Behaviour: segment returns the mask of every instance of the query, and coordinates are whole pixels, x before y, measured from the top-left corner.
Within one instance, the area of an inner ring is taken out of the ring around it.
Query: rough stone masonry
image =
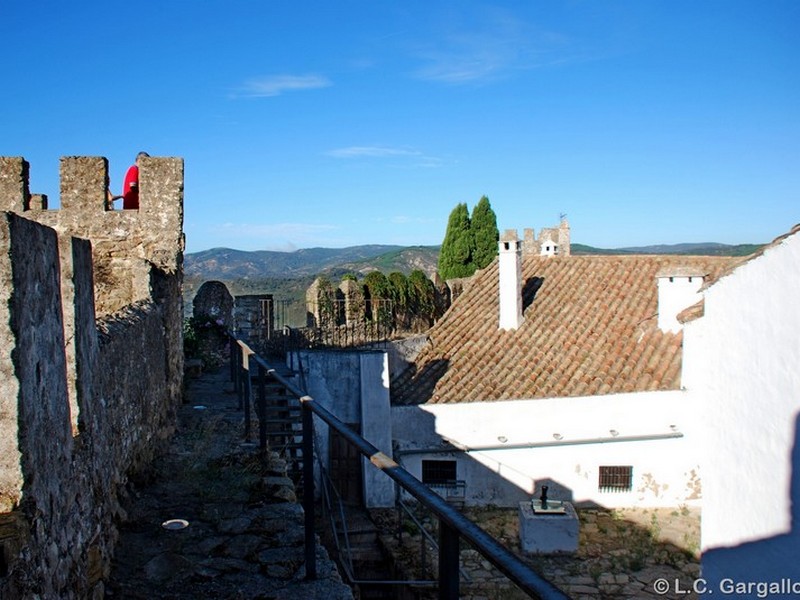
[[[124,211],[106,209],[108,166],[105,157],[64,157],[61,161],[59,210],[47,210],[47,197],[29,193],[29,165],[22,157],[0,157],[0,380],[0,598],[101,598],[117,536],[115,522],[121,511],[117,493],[130,476],[142,468],[172,433],[182,394],[183,358],[182,348],[183,160],[178,158],[146,158],[140,164],[140,210]]]

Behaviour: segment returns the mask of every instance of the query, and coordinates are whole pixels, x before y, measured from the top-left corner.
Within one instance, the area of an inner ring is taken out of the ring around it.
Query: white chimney
[[[499,328],[505,330],[518,329],[523,322],[522,305],[522,272],[521,265],[522,245],[518,239],[516,230],[507,230],[500,236],[499,247]]]
[[[679,267],[667,267],[657,273],[658,289],[658,326],[662,331],[676,333],[681,330],[682,326],[677,317],[680,312],[702,300],[703,296],[699,291],[704,281],[704,274],[696,269],[690,269]]]

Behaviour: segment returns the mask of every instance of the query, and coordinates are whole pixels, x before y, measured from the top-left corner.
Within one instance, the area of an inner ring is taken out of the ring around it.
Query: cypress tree
[[[498,253],[498,247],[499,233],[496,216],[491,207],[488,197],[483,195],[472,211],[471,226],[475,242],[475,249],[473,255],[473,261],[475,269],[482,269],[489,265]]]
[[[471,276],[475,270],[472,259],[474,247],[474,239],[470,224],[469,212],[465,203],[459,203],[450,214],[446,233],[440,251],[438,267],[440,276],[445,280],[454,278]]]
[[[407,277],[401,272],[391,272],[388,277],[388,281],[392,303],[392,309],[396,326],[403,329],[407,329],[410,322],[410,315],[409,311],[410,305],[410,289]]]
[[[395,305],[395,310],[403,311],[406,310],[409,304],[409,285],[407,277],[401,272],[393,272],[388,276],[389,294]]]
[[[370,304],[371,308],[369,315],[372,321],[389,325],[391,314],[387,304],[391,299],[391,289],[389,281],[385,275],[379,271],[372,271],[366,275],[363,281],[365,292]]]
[[[410,297],[411,311],[415,314],[431,323],[433,322],[435,307],[435,287],[433,283],[422,270],[413,270],[408,277],[408,282],[410,290]]]

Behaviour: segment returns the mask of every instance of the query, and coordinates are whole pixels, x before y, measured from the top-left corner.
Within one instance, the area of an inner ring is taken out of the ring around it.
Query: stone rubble
[[[622,510],[578,509],[581,522],[579,550],[575,554],[527,555],[521,552],[518,529],[518,513],[517,509],[491,508],[465,509],[465,514],[571,598],[586,600],[685,598],[699,575],[699,563],[696,551],[699,540],[699,510],[685,508],[681,509],[634,509]],[[527,598],[474,549],[466,548],[461,551],[462,580],[460,586],[462,600],[504,599],[513,600]],[[397,559],[403,559],[407,574],[419,569],[419,535],[405,527],[402,546],[396,539],[396,511],[373,511],[373,516],[381,525],[384,543]],[[417,514],[428,530],[435,536],[435,525],[429,516]],[[428,570],[435,569],[431,552],[428,552]],[[668,588],[660,592],[655,589],[665,581]]]

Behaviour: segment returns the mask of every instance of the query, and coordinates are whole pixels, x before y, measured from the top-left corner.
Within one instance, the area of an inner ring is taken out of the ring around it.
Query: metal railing
[[[466,499],[466,482],[461,480],[444,483],[427,483],[426,485],[451,504],[458,506],[464,506]]]
[[[460,540],[464,539],[519,588],[533,598],[552,599],[565,599],[569,597],[542,577],[478,526],[456,510],[447,501],[346,425],[330,412],[281,375],[243,341],[231,337],[231,374],[245,420],[245,439],[250,441],[252,383],[254,372],[257,384],[256,411],[264,415],[266,403],[265,382],[267,377],[275,380],[300,402],[302,410],[302,448],[303,506],[305,514],[305,555],[306,577],[314,580],[317,576],[316,562],[314,468],[312,457],[314,453],[314,416],[324,422],[369,460],[370,464],[383,472],[436,516],[439,521],[439,554],[438,565],[439,599],[455,600],[459,597]],[[260,419],[259,442],[262,449],[267,449],[264,419]]]

